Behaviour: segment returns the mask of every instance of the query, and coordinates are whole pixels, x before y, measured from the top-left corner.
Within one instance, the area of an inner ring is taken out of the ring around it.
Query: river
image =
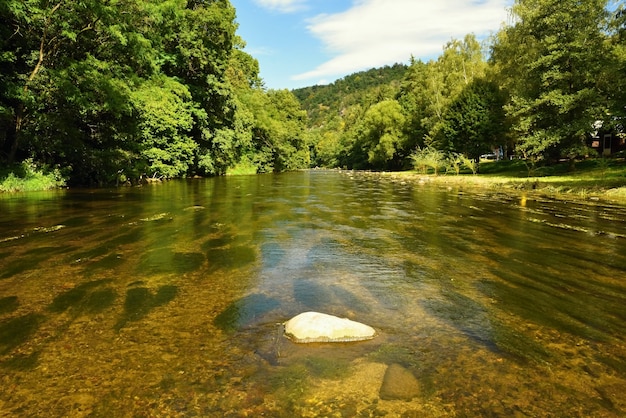
[[[619,417],[626,413],[626,207],[599,202],[576,202],[438,187],[359,173],[317,170],[296,173],[172,181],[143,187],[0,195],[0,416],[49,417],[55,416],[140,417],[304,416],[518,416]],[[378,336],[365,342],[297,344],[283,337],[281,323],[304,311],[321,311],[374,326]],[[398,365],[417,380],[418,390],[405,400],[380,396],[389,365]]]

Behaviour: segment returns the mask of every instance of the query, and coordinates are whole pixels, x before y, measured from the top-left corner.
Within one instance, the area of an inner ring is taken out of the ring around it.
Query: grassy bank
[[[19,164],[0,169],[0,193],[5,192],[40,191],[53,189],[65,186],[66,182],[58,169],[49,169],[38,167],[29,159]]]
[[[566,199],[600,199],[626,204],[626,158],[612,158],[610,159],[591,159],[579,162],[573,166],[568,163],[561,163],[537,168],[530,175],[527,166],[521,161],[489,161],[480,163],[480,174],[474,175],[468,170],[458,175],[451,173],[437,175],[420,173],[416,171],[377,173],[372,175],[388,177],[396,181],[408,181],[437,184],[447,187],[485,189],[512,193],[520,192]],[[65,180],[57,169],[49,170],[37,166],[31,161],[27,160],[21,164],[6,168],[0,169],[0,192],[35,191],[48,190],[65,186]],[[228,175],[256,174],[256,168],[245,162],[227,172]]]
[[[403,181],[410,181],[425,182],[452,187],[480,188],[507,192],[521,192],[567,199],[599,199],[613,201],[626,204],[626,159],[591,159],[579,162],[573,166],[566,162],[538,168],[529,175],[529,171],[523,161],[480,162],[480,174],[474,175],[469,172],[463,172],[459,175],[452,174],[426,175],[413,171],[397,173],[386,173],[385,175]]]

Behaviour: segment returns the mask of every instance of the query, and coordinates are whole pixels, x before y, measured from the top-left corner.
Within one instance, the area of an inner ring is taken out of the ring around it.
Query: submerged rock
[[[391,364],[387,369],[384,376],[382,385],[379,394],[380,398],[384,400],[400,400],[409,401],[420,394],[419,383],[413,374],[408,370],[397,364]]]
[[[169,214],[169,212],[165,212],[163,213],[155,214],[155,215],[145,218],[139,219],[144,222],[149,222],[162,220],[167,218]],[[172,219],[170,218],[169,218],[170,220]]]
[[[297,343],[326,342],[346,342],[368,340],[374,338],[376,331],[370,326],[351,320],[317,312],[305,312],[294,317],[285,323],[285,335],[293,341]]]

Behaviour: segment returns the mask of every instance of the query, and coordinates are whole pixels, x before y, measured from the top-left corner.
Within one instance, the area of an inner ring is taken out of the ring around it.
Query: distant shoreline
[[[430,185],[463,191],[479,190],[519,195],[523,195],[527,197],[546,197],[570,201],[604,201],[622,205],[626,205],[626,175],[623,179],[623,184],[615,186],[615,182],[592,175],[529,177],[518,178],[481,174],[476,175],[468,174],[453,175],[449,174],[438,175],[430,174],[422,174],[415,171],[391,172],[356,172],[359,176],[376,177],[399,183],[411,183],[425,186]],[[626,166],[623,170],[626,174]]]

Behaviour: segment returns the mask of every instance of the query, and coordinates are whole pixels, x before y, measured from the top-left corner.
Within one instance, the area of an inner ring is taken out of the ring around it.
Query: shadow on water
[[[8,263],[2,270],[0,274],[0,280],[9,278],[15,275],[24,273],[38,268],[42,262],[52,259],[59,255],[72,250],[70,247],[58,246],[48,246],[44,247],[39,247],[27,251],[17,258]]]
[[[92,218],[91,218],[87,216],[73,216],[75,217],[68,218],[64,220],[63,221],[63,225],[65,225],[69,227],[76,227],[87,226],[92,222]]]
[[[380,346],[374,351],[368,354],[368,357],[374,361],[389,364],[399,364],[406,368],[418,368],[420,365],[420,356],[415,347],[410,347],[397,343],[385,343]]]
[[[285,251],[278,243],[264,243],[261,248],[262,257],[263,261],[265,267],[269,269],[276,267],[280,264],[284,257],[286,253]]]
[[[16,296],[10,296],[6,297],[0,298],[0,315],[13,312],[18,308],[19,304],[18,297]]]
[[[126,261],[123,256],[119,253],[113,253],[105,256],[97,260],[90,263],[89,265],[87,274],[89,275],[103,271],[101,270],[109,271],[117,268],[124,264]]]
[[[249,241],[249,237],[240,235],[232,234],[227,234],[222,231],[222,235],[209,239],[202,244],[201,248],[204,252],[211,251],[215,249],[220,248],[231,246],[231,247],[241,245]]]
[[[353,293],[346,289],[337,285],[331,285],[329,290],[332,294],[335,297],[333,298],[339,306],[348,307],[351,309],[357,310],[361,312],[367,313],[371,311],[371,306]]]
[[[528,336],[515,330],[493,316],[491,312],[482,305],[468,297],[445,287],[441,292],[442,298],[437,300],[433,299],[423,302],[424,307],[433,314],[458,330],[471,340],[498,354],[507,355],[521,363],[532,362],[542,363],[547,361],[553,356],[548,349]]]
[[[297,358],[290,362],[279,367],[275,367],[268,371],[264,377],[263,385],[268,385],[271,391],[278,393],[286,398],[298,399],[302,393],[307,391],[311,378],[337,380],[349,375],[350,371],[350,359],[345,359],[334,356],[325,357],[322,355],[308,355],[301,358]],[[295,411],[289,411],[288,407],[284,407],[287,412],[282,416],[296,416]],[[347,415],[336,415],[339,416],[355,416],[354,411],[350,411]]]
[[[104,286],[112,281],[109,280],[98,280],[79,285],[56,296],[47,308],[48,312],[57,314],[69,311],[74,318],[82,314],[94,314],[99,313],[112,306],[117,296],[114,289]],[[0,325],[0,354],[6,354],[15,348],[27,342],[31,339],[46,320],[46,316],[36,313],[26,315],[8,320]],[[3,367],[18,370],[26,370],[34,368],[37,364],[40,352],[36,351],[30,354],[13,353],[13,355],[2,363]],[[0,299],[0,313],[9,313],[16,310],[19,305],[18,297],[8,297]]]
[[[89,313],[91,314],[100,312],[113,305],[117,295],[115,291],[109,287],[96,289],[109,283],[113,280],[103,279],[87,282],[79,285],[71,289],[56,296],[48,307],[48,310],[54,313],[60,313],[71,309],[75,315],[82,313]]]
[[[497,300],[517,315],[536,324],[544,325],[579,337],[601,341],[606,341],[609,335],[614,335],[623,325],[622,320],[613,320],[602,313],[612,306],[613,302],[601,297],[579,290],[575,291],[559,279],[551,279],[546,273],[525,265],[525,269],[521,268],[496,272],[503,282],[490,281],[481,283],[480,289],[484,294]],[[552,313],[546,316],[546,312]]]
[[[498,351],[497,345],[495,344],[492,325],[490,319],[489,314],[484,307],[470,298],[451,289],[443,288],[441,291],[441,298],[423,300],[422,305],[435,316],[443,320],[461,332],[467,337],[493,351]]]
[[[191,253],[175,252],[168,248],[160,248],[155,250],[149,251],[142,256],[137,266],[137,270],[145,274],[174,273],[180,274],[192,272],[198,270],[205,261],[205,256],[200,253]]]
[[[0,323],[0,355],[8,354],[15,348],[28,341],[38,330],[46,318],[40,314],[32,313],[19,317],[10,319]],[[0,363],[0,367],[8,369],[25,371],[33,369],[37,364],[38,358],[40,353],[36,351],[30,354],[15,354]],[[0,298],[0,314],[10,313],[16,311],[19,306],[19,300],[15,295],[8,297]]]
[[[211,249],[207,251],[207,256],[209,263],[208,271],[212,272],[222,268],[229,269],[244,267],[255,262],[257,257],[255,249],[250,246],[236,246],[232,247]]]
[[[71,254],[71,261],[80,260],[88,260],[97,258],[108,254],[116,250],[123,245],[128,245],[136,242],[140,240],[142,236],[141,230],[135,229],[128,232],[123,233],[111,239],[105,240],[104,242],[100,242],[97,246],[86,250]]]
[[[143,318],[156,308],[163,306],[172,301],[178,295],[178,287],[174,285],[165,285],[158,288],[155,294],[151,290],[145,287],[134,287],[127,290],[124,306],[124,311],[121,317],[114,327],[117,331],[126,326],[128,322],[138,321]]]
[[[611,368],[621,375],[626,374],[626,357],[618,355],[614,353],[598,353],[593,356],[598,360]]]
[[[1,367],[8,369],[20,371],[26,371],[34,369],[38,365],[39,357],[41,353],[38,350],[30,354],[17,354],[1,363],[0,364]]]
[[[325,311],[327,306],[331,304],[331,292],[324,286],[311,279],[295,279],[293,285],[293,290],[296,301],[308,310],[321,311]]]
[[[235,331],[252,323],[264,315],[280,306],[280,301],[262,294],[251,294],[240,299],[232,303],[214,319],[214,324],[219,328],[225,331],[230,332]]]
[[[8,320],[0,324],[0,354],[6,354],[16,347],[25,342],[36,333],[44,319],[44,315],[33,313]]]

